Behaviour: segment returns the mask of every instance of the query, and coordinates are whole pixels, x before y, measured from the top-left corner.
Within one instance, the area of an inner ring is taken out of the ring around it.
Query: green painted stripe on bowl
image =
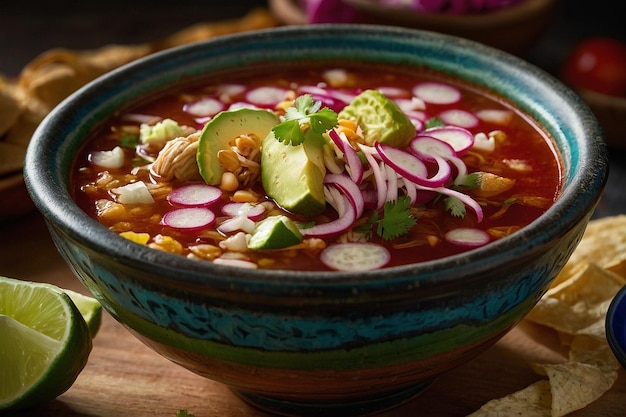
[[[162,328],[151,323],[132,313],[117,311],[114,317],[142,336],[158,343],[224,361],[273,368],[281,368],[311,370],[329,369],[336,370],[358,369],[364,367],[381,367],[386,365],[429,358],[477,343],[513,326],[519,318],[525,316],[535,304],[531,299],[525,301],[484,326],[472,326],[464,324],[419,336],[391,341],[385,341],[351,349],[338,349],[319,351],[292,352],[280,351],[265,351],[256,349],[239,347],[186,337],[171,330]]]

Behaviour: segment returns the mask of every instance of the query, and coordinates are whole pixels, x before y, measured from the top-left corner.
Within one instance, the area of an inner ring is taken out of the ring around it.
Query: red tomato
[[[561,69],[561,76],[562,80],[573,87],[582,88],[609,95],[626,97],[626,44],[617,39],[605,37],[594,37],[581,42],[574,47],[565,60]]]

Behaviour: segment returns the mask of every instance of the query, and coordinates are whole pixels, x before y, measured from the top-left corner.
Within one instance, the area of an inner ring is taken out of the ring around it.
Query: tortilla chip
[[[552,397],[550,383],[546,380],[542,380],[530,385],[524,389],[499,399],[492,400],[485,404],[478,410],[468,415],[467,417],[513,417],[517,416],[524,417],[551,417],[552,413]]]
[[[572,275],[572,268],[576,268],[580,264],[592,262],[596,264],[601,268],[606,269],[623,277],[626,277],[626,215],[616,215],[602,218],[590,221],[580,243],[577,247],[564,268],[559,275],[554,283],[556,284]]]
[[[16,122],[22,111],[22,107],[19,99],[16,94],[16,87],[11,84],[0,79],[0,136],[4,135]]]
[[[604,269],[593,263],[589,263],[576,269],[574,275],[548,290],[526,318],[529,320],[550,327],[560,332],[571,334],[577,334],[582,330],[605,318],[608,306],[618,290],[626,284],[626,279],[614,273]]]
[[[569,362],[561,364],[542,365],[548,377],[550,382],[552,401],[552,417],[557,417],[564,416],[576,410],[581,409],[595,401],[603,395],[613,384],[617,378],[617,372],[604,372],[596,366],[588,364],[576,362]]]

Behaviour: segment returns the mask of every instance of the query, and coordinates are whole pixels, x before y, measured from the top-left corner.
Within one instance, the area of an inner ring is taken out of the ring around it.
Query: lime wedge
[[[0,368],[0,410],[30,408],[53,399],[70,388],[86,364],[92,348],[92,339],[88,326],[70,297],[61,289],[52,285],[0,277],[0,357],[2,361]]]
[[[248,243],[248,248],[258,250],[279,249],[294,245],[301,242],[303,238],[295,223],[290,219],[282,214],[268,217],[257,224],[252,234]]]
[[[101,325],[102,319],[102,306],[96,299],[82,294],[68,289],[64,289],[64,292],[68,294],[75,305],[78,309],[86,323],[89,329],[92,338],[95,337]]]
[[[344,119],[355,120],[363,131],[365,141],[367,145],[372,146],[375,142],[379,142],[387,144],[391,146],[400,148],[404,147],[414,138],[416,131],[415,125],[411,121],[398,106],[395,102],[391,100],[377,90],[365,90],[352,100],[353,101],[338,114],[339,119]]]

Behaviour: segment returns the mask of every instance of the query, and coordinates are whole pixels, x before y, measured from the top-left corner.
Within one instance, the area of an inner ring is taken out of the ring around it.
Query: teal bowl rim
[[[385,286],[390,291],[457,283],[468,277],[479,280],[504,263],[523,258],[530,253],[546,250],[554,240],[560,238],[581,221],[586,221],[599,199],[608,177],[608,157],[601,128],[591,111],[578,95],[543,70],[515,56],[475,42],[444,34],[412,29],[358,24],[279,27],[225,36],[156,53],[121,67],[91,82],[67,98],[53,110],[37,128],[27,150],[24,173],[27,188],[35,204],[50,226],[101,259],[109,258],[129,269],[137,268],[153,275],[153,282],[172,287],[201,284],[226,290],[254,287],[255,291],[290,292],[299,288],[316,289],[347,289]],[[147,248],[120,237],[89,217],[73,203],[68,188],[68,170],[72,163],[71,153],[88,131],[119,105],[158,88],[201,75],[206,68],[230,67],[275,59],[325,59],[330,55],[337,59],[377,60],[382,55],[386,61],[404,64],[422,63],[454,76],[463,75],[464,80],[505,96],[510,102],[519,93],[524,98],[515,104],[547,129],[555,139],[568,168],[564,174],[564,190],[557,202],[540,218],[522,230],[508,237],[463,254],[433,261],[366,272],[324,272],[273,270],[251,270],[197,261]],[[57,140],[68,136],[68,141]]]

